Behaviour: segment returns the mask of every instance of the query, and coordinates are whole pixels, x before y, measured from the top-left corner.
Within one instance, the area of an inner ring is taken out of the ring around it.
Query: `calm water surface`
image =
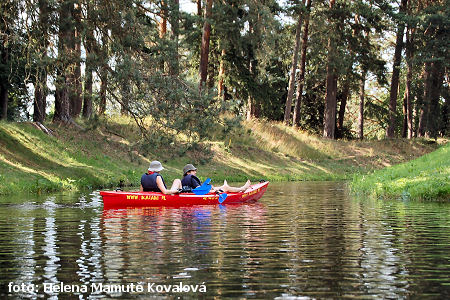
[[[129,298],[228,298],[291,299],[344,298],[393,299],[414,298],[445,299],[450,297],[450,204],[406,201],[381,201],[351,198],[342,182],[309,183],[271,183],[264,197],[255,204],[174,208],[154,208],[104,211],[98,192],[87,194],[64,194],[42,197],[0,198],[0,298],[42,298],[46,299]],[[70,290],[61,291],[61,283]]]

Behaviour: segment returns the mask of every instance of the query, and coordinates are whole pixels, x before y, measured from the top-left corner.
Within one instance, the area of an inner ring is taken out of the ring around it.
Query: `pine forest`
[[[0,4],[0,118],[9,121],[57,122],[70,125],[80,118],[90,120],[103,116],[126,115],[134,119],[145,137],[150,139],[168,132],[183,134],[194,140],[206,139],[212,127],[217,123],[256,118],[279,122],[330,139],[363,139],[428,137],[435,138],[449,135],[449,80],[450,4],[448,0],[283,0],[3,0]]]

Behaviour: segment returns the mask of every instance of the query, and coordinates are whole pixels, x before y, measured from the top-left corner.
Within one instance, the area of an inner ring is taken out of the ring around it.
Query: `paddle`
[[[209,178],[207,178],[204,183],[200,186],[199,186],[192,190],[193,193],[197,195],[204,195],[209,193],[212,187],[210,184],[211,179]]]
[[[196,194],[197,195],[204,195],[209,193],[212,187],[210,184],[211,179],[209,178],[207,178],[203,184],[192,190],[192,192]],[[218,193],[219,195],[219,200],[218,198],[219,204],[220,204],[224,202],[228,195],[225,193]]]
[[[218,198],[219,204],[222,204],[225,200],[227,198],[227,194],[226,193],[222,193],[220,194],[219,195],[219,200]]]

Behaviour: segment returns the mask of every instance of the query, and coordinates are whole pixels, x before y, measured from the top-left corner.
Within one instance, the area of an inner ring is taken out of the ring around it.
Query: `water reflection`
[[[258,298],[344,298],[351,297],[374,298],[404,298],[417,297],[448,298],[450,293],[450,208],[449,204],[393,201],[388,202],[349,198],[343,183],[285,183],[272,185],[259,203],[245,205],[203,206],[172,208],[154,208],[103,210],[101,199],[97,192],[90,194],[66,194],[34,199],[1,199],[0,204],[0,265],[2,272],[0,283],[0,296],[61,299],[97,297],[145,298],[166,293],[150,293],[104,292],[93,295],[91,291],[66,292],[55,290],[44,292],[43,283],[89,286],[94,283],[115,284],[143,284],[151,283],[171,285],[181,283],[191,285],[204,283],[208,290],[201,297]],[[39,291],[9,292],[11,282],[17,285],[22,283],[38,285]],[[173,294],[187,298],[197,298],[199,294]]]

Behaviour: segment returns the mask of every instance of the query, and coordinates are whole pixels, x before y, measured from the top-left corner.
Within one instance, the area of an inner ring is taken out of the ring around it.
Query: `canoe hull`
[[[192,193],[185,193],[173,195],[165,195],[161,193],[153,192],[113,191],[101,191],[100,194],[102,196],[105,209],[112,208],[146,207],[159,206],[180,206],[203,205],[215,205],[219,204],[219,195],[212,193],[204,195],[196,195]],[[252,185],[243,193],[228,193],[226,200],[221,204],[241,203],[254,202],[260,199],[266,191],[269,182],[264,182]]]

